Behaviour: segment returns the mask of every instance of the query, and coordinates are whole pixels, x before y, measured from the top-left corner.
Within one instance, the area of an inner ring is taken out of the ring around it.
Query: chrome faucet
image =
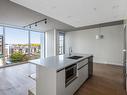
[[[72,54],[72,47],[69,47],[69,56],[73,55]]]

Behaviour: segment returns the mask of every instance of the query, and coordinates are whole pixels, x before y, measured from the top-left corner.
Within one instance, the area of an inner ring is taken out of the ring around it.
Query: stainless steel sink
[[[75,59],[76,60],[83,57],[84,56],[71,56],[67,58],[70,59]]]

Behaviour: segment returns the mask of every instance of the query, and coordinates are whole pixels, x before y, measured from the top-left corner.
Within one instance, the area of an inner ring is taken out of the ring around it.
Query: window
[[[61,55],[65,53],[65,34],[63,32],[59,32],[59,44],[58,45],[59,55]]]
[[[25,59],[21,59],[18,57],[22,57],[24,54],[24,56],[28,56],[29,52],[28,36],[28,31],[19,29],[11,28],[5,28],[5,60],[7,64],[11,63],[11,61],[17,62],[18,61],[25,61]],[[10,58],[11,56],[15,58]]]
[[[37,32],[31,31],[30,34],[30,58],[33,59],[37,59],[41,57],[42,58],[44,58],[44,33],[43,32],[41,33],[42,32]]]
[[[0,35],[3,35],[3,28],[4,27],[0,26]]]
[[[3,55],[3,27],[0,27],[0,59]]]
[[[0,26],[0,66],[7,65],[15,63],[18,63],[25,62],[32,59],[44,58],[45,50],[44,52],[44,47],[45,43],[44,45],[45,33],[43,32],[39,32],[33,31],[22,29],[14,28],[10,27],[6,27]]]
[[[0,66],[3,66],[3,27],[0,27]]]

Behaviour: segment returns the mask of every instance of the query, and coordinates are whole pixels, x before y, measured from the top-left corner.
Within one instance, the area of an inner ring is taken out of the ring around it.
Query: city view
[[[36,59],[40,57],[40,44],[33,43],[32,45],[31,43],[29,47],[29,44],[14,44],[6,45],[5,52],[5,59],[7,62],[7,63],[11,62],[11,61],[10,57],[14,54],[18,54],[18,53],[22,54],[22,55],[27,57],[27,59],[25,60],[20,60],[22,61],[26,61],[32,59]],[[20,61],[18,59],[16,60],[15,58],[15,61]]]
[[[0,36],[1,34],[0,43],[0,57],[1,61],[0,64],[4,63],[3,62],[3,58],[4,59],[6,64],[10,64],[15,63],[22,62],[26,61],[25,62],[29,60],[36,59],[44,55],[42,54],[44,53],[42,48],[44,44],[43,45],[44,41],[44,34],[43,32],[39,32],[31,31],[30,32],[26,30],[18,29],[6,27],[5,29],[5,33],[4,33],[5,35],[3,36],[3,29],[4,28],[0,27]],[[3,44],[3,38],[5,39],[5,44]]]

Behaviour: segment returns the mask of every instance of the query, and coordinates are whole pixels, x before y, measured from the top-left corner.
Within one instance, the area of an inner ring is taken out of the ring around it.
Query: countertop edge
[[[80,59],[82,60],[79,60],[76,62],[68,65],[64,67],[57,70],[55,71],[58,72],[59,72],[63,70],[67,67],[71,65],[76,64],[84,60],[90,58],[88,57],[93,57],[93,55],[87,57]],[[88,64],[88,63],[87,62],[87,64]]]

